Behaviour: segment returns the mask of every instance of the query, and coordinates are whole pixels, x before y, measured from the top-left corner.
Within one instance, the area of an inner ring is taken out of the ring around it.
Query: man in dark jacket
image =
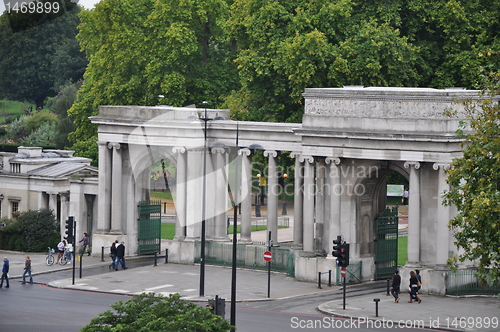
[[[397,269],[394,273],[393,279],[392,282],[391,293],[395,299],[394,303],[398,303],[400,299],[399,295],[400,291],[401,279],[400,274],[399,276]]]
[[[124,241],[123,241],[117,246],[116,251],[116,263],[115,270],[118,271],[119,264],[121,263],[123,269],[127,269],[124,258],[125,256],[125,250]]]
[[[7,257],[4,257],[4,261],[2,269],[2,275],[0,284],[0,288],[2,288],[4,279],[6,279],[6,288],[9,288],[9,280],[8,276],[9,268],[9,261]]]

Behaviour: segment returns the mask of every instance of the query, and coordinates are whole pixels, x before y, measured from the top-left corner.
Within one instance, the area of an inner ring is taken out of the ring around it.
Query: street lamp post
[[[238,201],[239,180],[238,176],[239,170],[239,166],[237,158],[238,148],[239,128],[237,122],[236,138],[235,175],[235,179],[233,201],[234,218],[233,219],[233,228],[232,251],[232,267],[231,290],[231,307],[230,324],[234,327],[236,324],[236,276],[237,244],[237,228],[238,204],[237,199]]]
[[[255,212],[256,216],[257,217],[261,217],[260,204],[260,185],[260,179],[261,175],[259,174],[257,174],[257,176],[259,184],[259,191],[256,196]]]
[[[286,173],[283,176],[283,196],[284,194],[283,204],[282,215],[287,215],[287,210],[286,193],[286,180],[288,176]]]
[[[199,119],[204,121],[204,137],[203,160],[203,178],[202,211],[201,238],[200,268],[200,277],[199,296],[204,297],[205,271],[205,249],[206,241],[205,237],[206,229],[206,174],[207,137],[207,122],[212,119],[207,118],[207,102],[203,100],[204,108],[204,117]]]

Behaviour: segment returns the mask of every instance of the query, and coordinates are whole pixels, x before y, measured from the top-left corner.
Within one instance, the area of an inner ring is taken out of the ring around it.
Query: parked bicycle
[[[54,249],[53,249],[49,247],[48,248],[48,255],[46,259],[46,263],[48,266],[52,266],[55,260],[54,256],[52,254],[54,253]]]

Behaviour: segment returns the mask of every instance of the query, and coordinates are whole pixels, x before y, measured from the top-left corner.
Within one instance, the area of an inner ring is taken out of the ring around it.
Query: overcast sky
[[[84,8],[89,9],[93,8],[94,4],[100,1],[98,0],[79,0],[78,3],[84,7]],[[3,13],[5,10],[5,6],[4,1],[6,0],[0,0],[0,13]],[[25,2],[32,2],[29,0],[20,0],[18,1]]]

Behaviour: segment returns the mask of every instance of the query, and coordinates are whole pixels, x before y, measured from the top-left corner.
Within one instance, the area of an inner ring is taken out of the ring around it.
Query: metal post
[[[206,106],[207,102],[203,100],[203,104],[205,105],[205,116],[202,120],[204,121],[204,138],[203,161],[203,177],[202,210],[201,238],[200,268],[200,277],[199,296],[204,297],[205,271],[205,248],[206,242],[205,238],[206,228],[206,174],[207,135],[207,123],[208,119]]]
[[[271,261],[272,260],[268,261],[268,295],[267,293],[269,299],[270,297],[270,279],[271,265]],[[271,251],[272,244],[271,235],[271,231],[269,231],[269,235],[268,250]]]
[[[154,265],[152,266],[157,266],[157,253],[155,250],[154,257]]]
[[[331,287],[332,285],[332,281],[331,283],[332,279],[332,272],[333,271],[329,270],[329,277],[328,286]]]
[[[390,294],[390,279],[387,279],[386,292],[387,290],[386,296],[389,296]]]
[[[162,203],[164,204],[164,214],[166,214],[166,209],[167,203],[166,202]]]
[[[343,277],[343,310],[345,310],[346,300],[346,277]]]
[[[381,300],[377,298],[373,300],[375,302],[376,308],[376,315],[374,316],[378,317],[378,304],[380,301]]]
[[[165,264],[169,263],[168,262],[168,249],[165,249]]]
[[[321,289],[322,289],[321,282],[321,274],[323,273],[319,272],[318,273],[318,288]]]
[[[101,262],[102,262],[106,261],[104,259],[104,251],[105,247],[103,246],[102,245],[101,254]]]
[[[79,278],[82,278],[82,268],[83,256],[83,252],[81,256],[80,254],[80,265]]]
[[[234,211],[233,224],[232,254],[231,289],[231,301],[230,323],[232,326],[236,326],[236,281],[237,273],[236,275],[237,247],[237,226],[238,206],[237,202],[238,198],[239,182],[238,171],[239,173],[239,165],[236,161],[235,168],[235,179],[233,199],[233,207]],[[236,153],[238,153],[238,149],[239,127],[237,121],[236,140]],[[235,158],[238,158],[236,154]],[[233,332],[236,330],[232,330]]]

